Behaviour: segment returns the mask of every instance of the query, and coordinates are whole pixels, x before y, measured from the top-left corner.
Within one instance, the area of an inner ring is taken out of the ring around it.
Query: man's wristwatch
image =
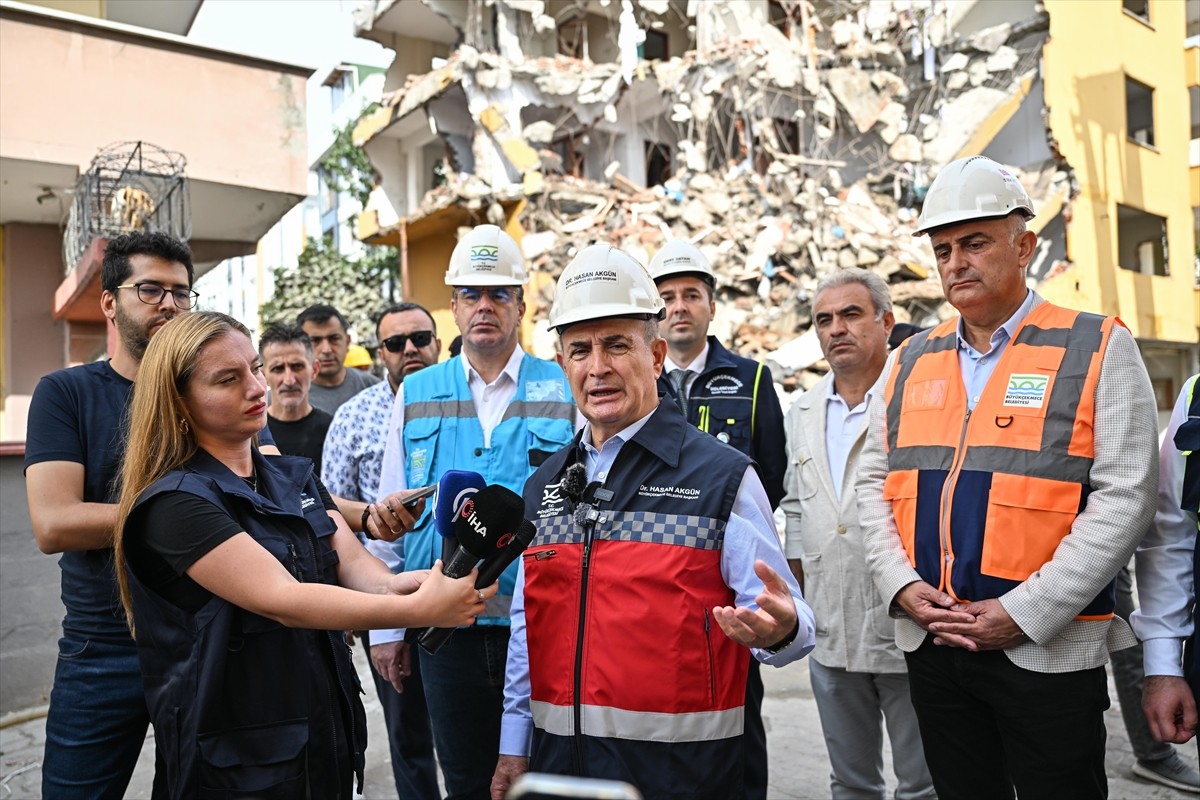
[[[370,510],[371,504],[368,503],[363,512],[361,520],[361,529],[364,536],[370,540],[377,540],[377,537],[370,532],[368,524],[370,516]]]
[[[766,652],[772,655],[777,654],[791,644],[795,639],[798,633],[799,627],[799,621],[797,618],[797,622],[787,636],[786,636],[773,646],[761,648]]]

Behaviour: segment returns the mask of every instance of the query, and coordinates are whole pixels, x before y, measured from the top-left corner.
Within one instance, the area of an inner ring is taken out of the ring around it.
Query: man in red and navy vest
[[[973,156],[946,165],[928,190],[917,233],[929,235],[946,298],[961,315],[907,340],[891,357],[881,377],[885,401],[872,409],[857,482],[867,558],[877,589],[896,617],[896,644],[904,651],[926,758],[939,798],[985,800],[1019,797],[1107,798],[1104,713],[1109,704],[1105,668],[1109,652],[1137,642],[1125,621],[1114,615],[1116,574],[1128,561],[1151,520],[1156,479],[1156,410],[1150,382],[1131,335],[1119,320],[1053,306],[1026,287],[1026,269],[1036,250],[1037,235],[1025,228],[1033,206],[1017,178],[991,159]]]
[[[525,484],[526,511],[539,533],[524,554],[514,595],[500,756],[491,790],[498,800],[524,770],[625,781],[636,786],[647,800],[728,800],[742,795],[746,648],[761,662],[778,667],[804,656],[814,645],[814,621],[789,571],[774,526],[770,503],[751,459],[688,423],[670,397],[659,400],[656,384],[668,347],[657,331],[663,303],[648,272],[629,256],[604,244],[583,249],[561,275],[549,321],[561,338],[561,362],[586,425],[570,444],[550,457]]]

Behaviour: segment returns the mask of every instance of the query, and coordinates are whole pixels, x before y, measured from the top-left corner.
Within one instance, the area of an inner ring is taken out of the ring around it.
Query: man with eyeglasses
[[[178,314],[195,307],[193,258],[187,245],[165,233],[135,232],[114,237],[107,245],[102,264],[101,310],[118,332],[111,358],[61,370],[43,377],[35,391],[29,411],[25,463],[29,511],[38,548],[48,554],[61,553],[62,597],[66,612],[46,726],[42,795],[48,798],[122,798],[143,746],[149,722],[136,648],[123,618],[112,565],[112,529],[118,515],[113,480],[118,474],[124,445],[121,423],[141,361],[150,340],[160,328]],[[159,794],[164,777],[156,774],[155,797]],[[176,420],[164,419],[159,424],[177,424]]]
[[[317,372],[311,383],[309,401],[313,406],[331,415],[335,413],[340,405],[364,389],[379,382],[379,378],[368,372],[346,369],[345,362],[351,342],[345,317],[333,306],[322,304],[313,304],[297,315],[296,321],[310,338],[317,361]]]
[[[389,419],[396,394],[405,377],[437,362],[441,346],[431,314],[421,306],[407,301],[384,309],[376,323],[377,352],[385,367],[387,379],[365,389],[339,406],[326,436],[321,476],[351,528],[360,532],[363,516],[378,487]],[[370,655],[371,670],[385,719],[398,798],[439,797],[430,723],[418,661],[401,631],[372,631],[363,641]],[[374,542],[374,552],[397,572],[404,568],[402,539],[394,543]]]
[[[463,341],[462,355],[408,376],[398,391],[389,424],[375,513],[393,528],[388,538],[412,529],[413,522],[399,501],[398,490],[436,483],[448,469],[479,472],[488,484],[499,484],[519,493],[532,471],[574,436],[576,412],[563,372],[557,364],[527,355],[518,344],[518,325],[525,311],[522,287],[528,278],[523,255],[515,241],[495,225],[480,225],[461,238],[451,256],[445,282],[452,287],[451,307]],[[509,628],[509,611],[516,572],[515,563],[501,577],[499,590],[473,627],[459,630],[435,655],[418,652],[438,755],[449,799],[487,798],[498,751]],[[424,515],[405,539],[406,569],[429,568],[441,555],[442,541],[433,528],[432,515]]]

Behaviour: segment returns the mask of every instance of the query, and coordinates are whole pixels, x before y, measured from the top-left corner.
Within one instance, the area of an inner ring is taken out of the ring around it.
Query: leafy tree
[[[378,108],[378,104],[372,103],[365,108],[360,116],[336,131],[335,139],[320,166],[326,175],[329,185],[339,193],[347,193],[365,207],[370,194],[377,181],[377,175],[364,150],[353,142],[353,131],[359,120],[368,115]]]
[[[390,247],[366,247],[362,256],[356,260],[343,255],[334,247],[330,236],[322,239],[310,238],[294,270],[278,266],[274,271],[275,288],[273,298],[263,305],[260,312],[263,325],[276,320],[293,320],[299,312],[313,304],[322,303],[334,306],[345,316],[351,327],[356,343],[374,341],[374,316],[385,307],[398,300],[398,251]]]

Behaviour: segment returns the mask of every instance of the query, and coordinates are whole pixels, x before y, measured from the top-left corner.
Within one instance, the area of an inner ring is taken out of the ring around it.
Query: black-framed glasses
[[[156,305],[162,301],[164,294],[169,293],[172,297],[174,305],[180,310],[190,310],[199,296],[197,291],[181,288],[168,290],[158,284],[150,282],[142,282],[134,284],[125,284],[116,286],[117,289],[135,289],[138,298],[145,304]]]
[[[416,348],[422,348],[427,346],[432,342],[433,336],[433,332],[429,330],[417,331],[410,334],[400,334],[388,337],[380,342],[380,345],[392,353],[399,353],[405,350],[408,341],[411,341]]]
[[[463,287],[456,290],[459,300],[467,305],[474,305],[478,303],[485,292],[493,303],[506,305],[512,302],[516,296],[516,291],[514,287],[489,287],[483,288]]]

